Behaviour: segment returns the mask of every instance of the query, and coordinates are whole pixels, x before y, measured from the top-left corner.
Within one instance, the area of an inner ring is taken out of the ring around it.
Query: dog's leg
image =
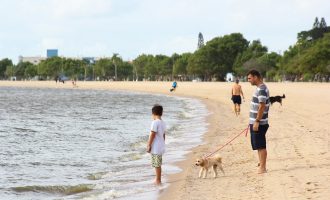
[[[204,179],[207,177],[208,169],[205,169],[204,173],[205,171],[204,175]]]
[[[217,165],[213,165],[212,167],[214,174],[214,178],[218,177],[217,176]]]
[[[225,175],[225,173],[223,169],[222,164],[220,164],[219,167],[223,174]]]
[[[201,168],[199,174],[199,178],[203,177],[202,176],[202,174],[204,170],[204,168]]]

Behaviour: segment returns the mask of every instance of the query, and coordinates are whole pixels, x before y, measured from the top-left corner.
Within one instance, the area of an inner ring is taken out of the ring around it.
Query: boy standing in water
[[[153,120],[151,124],[151,129],[148,142],[147,145],[147,152],[152,154],[151,155],[151,161],[152,167],[154,167],[155,168],[156,176],[155,184],[160,186],[161,182],[161,175],[162,155],[164,154],[165,150],[165,123],[161,118],[163,111],[163,107],[157,104],[153,106],[152,111],[152,116]]]

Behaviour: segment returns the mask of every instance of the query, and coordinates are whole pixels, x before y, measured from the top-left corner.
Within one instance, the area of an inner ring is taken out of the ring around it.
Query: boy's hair
[[[250,70],[247,74],[247,76],[250,75],[255,76],[259,78],[261,78],[261,76],[259,72],[260,71],[258,71],[254,69]]]
[[[152,109],[152,114],[159,116],[162,116],[163,111],[163,107],[161,105],[157,104],[155,104]]]
[[[234,81],[238,84],[239,83],[239,79],[236,79],[236,81]]]

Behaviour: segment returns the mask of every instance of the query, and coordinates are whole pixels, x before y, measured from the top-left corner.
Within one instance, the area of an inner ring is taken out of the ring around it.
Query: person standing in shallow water
[[[244,96],[241,85],[239,85],[239,81],[240,80],[236,79],[235,83],[232,88],[232,98],[231,98],[234,104],[234,109],[236,116],[240,115],[240,108],[241,100],[241,96],[243,97],[243,101],[245,99]]]
[[[260,74],[257,70],[252,70],[247,73],[249,83],[250,81],[251,85],[257,86],[256,90],[253,95],[251,103],[249,118],[250,129],[251,141],[252,149],[258,151],[259,164],[259,168],[258,173],[267,173],[266,166],[267,153],[266,146],[266,133],[269,127],[268,121],[269,101],[269,91],[266,85],[264,84]]]
[[[161,178],[162,168],[161,169],[162,161],[162,155],[164,154],[165,150],[165,133],[166,127],[165,122],[161,119],[163,112],[163,107],[157,104],[153,106],[152,111],[152,116],[153,120],[151,124],[151,128],[149,138],[147,144],[147,152],[152,154],[151,155],[151,166],[155,168],[156,176],[155,184],[160,186],[161,182]]]

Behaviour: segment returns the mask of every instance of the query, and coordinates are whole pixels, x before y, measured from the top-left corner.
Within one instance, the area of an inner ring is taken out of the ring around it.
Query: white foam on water
[[[3,95],[0,106],[5,109],[0,119],[4,122],[0,135],[0,142],[5,145],[0,146],[0,157],[2,161],[0,168],[0,192],[2,197],[9,200],[44,199],[57,199],[61,200],[82,199],[155,199],[161,191],[168,186],[166,178],[168,174],[178,173],[182,170],[175,166],[175,162],[185,159],[185,155],[194,147],[202,143],[202,136],[207,130],[206,116],[208,112],[205,106],[201,101],[196,99],[138,93],[85,90],[4,88],[0,88]],[[150,154],[145,152],[145,146],[148,138],[151,119],[151,106],[156,103],[160,103],[164,108],[164,114],[163,118],[167,125],[166,140],[166,152],[163,157],[163,180],[165,184],[161,187],[156,187],[152,184],[156,174],[150,164]],[[76,194],[61,194],[31,192],[16,192],[10,188],[35,185],[45,187],[52,185],[70,187],[81,184],[93,185],[92,190]],[[20,113],[16,113],[19,104]]]

